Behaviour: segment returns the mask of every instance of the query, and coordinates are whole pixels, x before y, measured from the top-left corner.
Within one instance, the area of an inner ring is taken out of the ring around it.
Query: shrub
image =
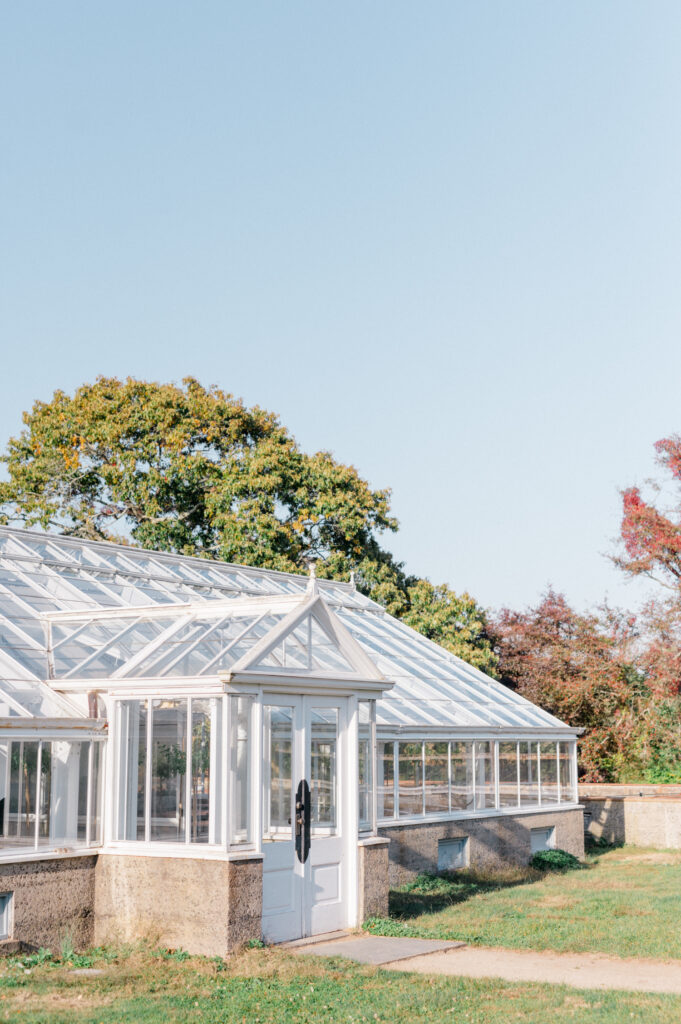
[[[580,868],[581,864],[578,858],[568,852],[561,849],[550,849],[535,853],[531,858],[530,865],[537,870],[545,872],[552,871],[565,871],[573,869]]]

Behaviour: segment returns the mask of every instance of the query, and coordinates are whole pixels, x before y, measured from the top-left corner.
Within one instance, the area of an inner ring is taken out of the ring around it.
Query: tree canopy
[[[57,390],[49,402],[37,401],[24,416],[24,430],[10,440],[3,458],[9,480],[0,483],[0,520],[93,539],[112,540],[156,549],[293,572],[304,571],[308,561],[315,558],[319,577],[348,580],[353,572],[358,588],[417,629],[482,668],[493,672],[496,660],[487,638],[485,613],[470,597],[407,574],[381,542],[382,534],[397,531],[397,521],[391,514],[389,489],[373,490],[353,466],[343,465],[325,451],[305,455],[275,414],[257,407],[249,408],[230,394],[187,377],[180,385],[99,377],[94,384],[83,384],[72,396]]]

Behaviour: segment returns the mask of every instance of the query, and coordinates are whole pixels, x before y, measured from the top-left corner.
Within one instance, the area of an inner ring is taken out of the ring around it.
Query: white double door
[[[347,754],[348,713],[347,698],[277,695],[265,695],[263,711],[263,935],[266,941],[278,942],[340,929],[349,924],[351,901],[348,883],[350,828],[346,808],[350,772]]]

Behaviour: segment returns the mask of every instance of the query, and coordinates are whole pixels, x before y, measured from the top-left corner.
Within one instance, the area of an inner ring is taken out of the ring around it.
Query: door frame
[[[280,687],[261,689],[258,698],[260,712],[257,718],[259,729],[258,746],[260,750],[259,767],[253,788],[253,796],[257,806],[257,825],[255,838],[258,851],[264,854],[263,843],[266,808],[265,788],[269,777],[268,752],[265,741],[264,705],[286,705],[288,701],[299,707],[303,725],[300,735],[306,737],[302,760],[303,769],[309,776],[309,711],[318,700],[320,706],[345,706],[345,728],[339,723],[337,764],[338,794],[337,812],[342,842],[341,883],[344,900],[345,917],[343,928],[356,928],[359,907],[358,870],[358,705],[357,695],[329,688],[304,688],[304,692],[286,692]],[[308,896],[310,861],[308,857],[307,871],[302,883],[301,938],[307,934],[311,908]],[[292,771],[292,785],[294,793],[300,779],[296,778]]]

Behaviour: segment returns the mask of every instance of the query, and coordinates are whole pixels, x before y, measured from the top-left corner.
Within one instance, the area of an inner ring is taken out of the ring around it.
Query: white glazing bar
[[[517,807],[521,807],[521,773],[520,750],[520,743],[519,740],[516,744],[516,764],[517,786]]]
[[[557,790],[557,803],[559,804],[562,802],[561,795],[560,762],[561,748],[561,742],[556,742],[556,768]]]
[[[452,782],[451,759],[451,741],[447,743],[448,778],[448,808],[450,815],[452,811]]]
[[[537,778],[538,800],[538,805],[542,806],[541,781],[541,742],[535,742],[536,749],[537,767]]]

